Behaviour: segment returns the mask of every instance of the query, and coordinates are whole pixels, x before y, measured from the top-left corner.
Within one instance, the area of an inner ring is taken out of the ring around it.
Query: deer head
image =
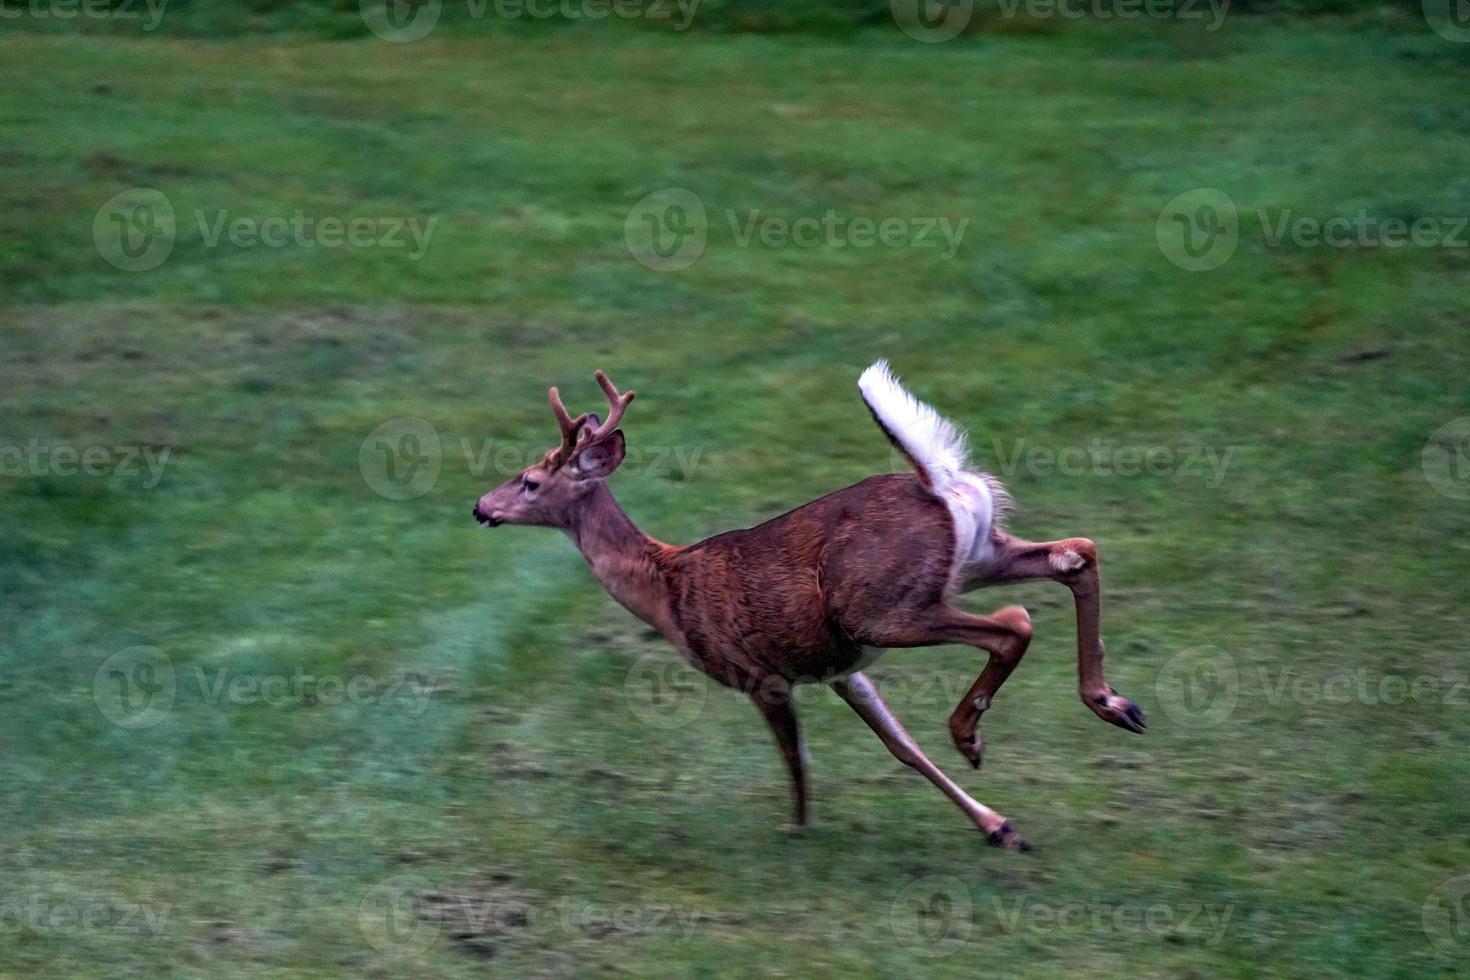
[[[625,440],[619,424],[635,392],[619,393],[601,370],[594,375],[609,401],[608,418],[602,422],[595,413],[585,413],[573,419],[564,407],[556,387],[549,388],[549,401],[561,432],[561,444],[547,452],[542,459],[502,485],[484,493],[472,510],[473,516],[486,528],[507,524],[567,527],[579,502],[620,465],[625,456]]]

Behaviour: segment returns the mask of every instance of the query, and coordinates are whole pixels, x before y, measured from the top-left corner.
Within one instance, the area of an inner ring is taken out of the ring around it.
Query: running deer
[[[595,576],[617,602],[658,630],[685,658],[716,681],[750,694],[774,734],[791,776],[797,827],[808,823],[806,760],[789,686],[804,681],[826,682],[870,726],[897,759],[925,776],[961,808],[993,844],[1022,851],[1029,847],[1005,817],[973,799],[926,757],[861,670],[887,649],[958,643],[987,651],[986,665],[948,720],[957,750],[978,769],[984,749],[978,722],[1027,649],[1033,631],[1027,610],[1013,604],[984,617],[951,606],[953,597],[980,587],[1043,578],[1063,583],[1074,595],[1077,626],[1079,693],[1084,704],[1101,719],[1134,733],[1145,730],[1143,713],[1104,681],[1098,560],[1094,542],[1081,536],[1043,543],[1021,540],[1001,530],[1008,497],[996,479],[968,467],[964,435],[904,389],[881,360],[862,373],[857,386],[872,416],[914,472],[873,476],[752,528],[730,531],[687,546],[666,545],[642,532],[617,504],[604,482],[625,458],[625,437],[619,426],[635,392],[620,393],[600,370],[595,376],[609,403],[606,421],[589,412],[572,419],[554,386],[548,392],[562,441],[541,460],[479,499],[472,513],[483,526],[532,525],[561,528],[570,535]]]

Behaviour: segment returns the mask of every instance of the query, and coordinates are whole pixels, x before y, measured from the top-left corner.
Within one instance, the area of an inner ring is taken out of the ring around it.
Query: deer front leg
[[[902,763],[919,772],[954,801],[986,835],[991,844],[1013,850],[1025,851],[1031,848],[1015,830],[1007,819],[970,797],[927,758],[888,707],[869,678],[860,672],[854,672],[846,677],[833,681],[831,686],[877,734],[892,754]]]
[[[1077,626],[1079,695],[1088,708],[1105,721],[1135,733],[1142,733],[1146,727],[1145,715],[1134,703],[1118,694],[1106,683],[1103,672],[1104,648],[1100,635],[1100,586],[1097,551],[1094,542],[1083,537],[1038,543],[1002,536],[996,541],[996,552],[989,563],[984,579],[974,585],[988,585],[1044,578],[1055,580],[1067,586],[1074,596]]]
[[[793,827],[804,827],[808,825],[808,797],[805,767],[806,751],[801,739],[796,713],[790,699],[789,685],[782,684],[778,690],[773,692],[768,684],[758,685],[752,698],[772,730],[790,774],[794,799]]]

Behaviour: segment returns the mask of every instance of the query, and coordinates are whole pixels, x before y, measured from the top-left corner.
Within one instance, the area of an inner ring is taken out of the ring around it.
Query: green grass
[[[1387,706],[1371,695],[1386,678],[1466,678],[1467,503],[1436,492],[1420,462],[1427,440],[1466,409],[1469,249],[1270,247],[1254,212],[1405,218],[1470,214],[1464,60],[1440,38],[1245,20],[1215,32],[1099,26],[923,46],[881,31],[847,41],[596,30],[412,44],[6,35],[0,230],[0,446],[150,447],[164,474],[69,475],[39,464],[0,481],[0,976],[239,976],[1435,976],[1470,969],[1464,934],[1423,927],[1435,886],[1469,872],[1470,692]],[[804,690],[798,700],[813,759],[816,827],[789,835],[785,775],[757,713],[736,694],[695,682],[704,709],[684,725],[648,725],[644,655],[674,656],[600,591],[561,534],[474,526],[468,505],[504,475],[475,461],[487,438],[516,460],[552,443],[544,387],[556,382],[575,409],[597,405],[594,367],[640,392],[626,424],[631,447],[679,450],[693,465],[630,467],[612,480],[621,502],[651,534],[679,542],[760,520],[892,465],[852,383],[873,357],[888,356],[918,392],[972,430],[978,463],[996,470],[1018,449],[1201,447],[1229,456],[1226,474],[1003,471],[1027,537],[1092,536],[1102,548],[1110,681],[1151,713],[1142,739],[1102,725],[1075,700],[1072,614],[1064,591],[1046,583],[969,596],[969,609],[1025,602],[1037,639],[986,719],[987,768],[973,774],[948,745],[944,718],[981,663],[962,647],[893,653],[872,671],[931,757],[1040,846],[1027,857],[991,851],[944,798],[898,765],[830,691]],[[823,216],[970,219],[954,258],[937,249],[740,247],[724,215]],[[427,249],[209,246],[193,213],[260,218],[437,218]],[[1161,207],[1200,185],[1224,189],[1242,213],[1239,249],[1221,269],[1191,274],[1165,260],[1154,235]],[[711,217],[707,250],[689,269],[657,273],[630,257],[623,224],[636,201],[667,186],[697,193]],[[99,207],[136,186],[163,192],[180,220],[172,254],[156,269],[128,274],[103,261],[92,236]],[[358,463],[368,433],[400,415],[430,420],[442,443],[442,470],[430,493],[396,502],[373,492]],[[176,673],[174,708],[151,728],[111,724],[94,677],[106,657],[140,645],[162,652]],[[300,673],[381,683],[372,697],[210,698],[216,682]],[[468,900],[398,943],[379,932],[382,884]],[[1236,705],[1223,719],[1178,708],[1180,657],[1234,668]],[[906,887],[945,875],[954,905],[917,941]],[[1370,696],[1309,697],[1347,672]]]

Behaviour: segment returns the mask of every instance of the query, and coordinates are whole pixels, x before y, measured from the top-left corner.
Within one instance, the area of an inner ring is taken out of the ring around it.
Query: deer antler
[[[603,372],[599,370],[595,373],[595,377],[605,394],[609,403],[609,417],[592,429],[586,423],[597,416],[585,412],[573,419],[565,407],[555,386],[549,388],[549,402],[560,428],[562,439],[561,446],[549,455],[557,455],[562,463],[568,460],[572,454],[582,447],[605,437],[617,429],[629,403],[634,399],[636,393],[632,390],[620,394]]]
[[[629,403],[634,399],[636,392],[629,390],[621,395],[602,370],[597,370],[594,376],[603,390],[609,403],[609,411],[608,418],[591,431],[584,428],[581,441],[589,443],[602,439],[617,429]]]
[[[576,445],[579,432],[588,417],[585,413],[573,419],[566,409],[560,397],[557,387],[553,386],[549,390],[549,402],[561,430],[562,441],[559,451],[563,460],[567,459]]]

